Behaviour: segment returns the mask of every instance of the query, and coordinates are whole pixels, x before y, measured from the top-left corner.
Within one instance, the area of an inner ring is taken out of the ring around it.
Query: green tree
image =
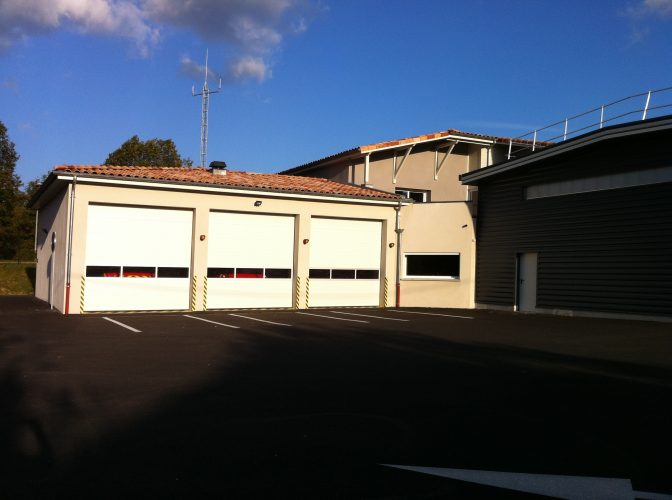
[[[172,167],[191,166],[193,162],[189,159],[180,157],[175,144],[171,139],[160,139],[156,138],[143,141],[136,135],[134,135],[117,149],[108,155],[104,163],[106,165],[135,166],[163,166]]]
[[[6,259],[13,258],[15,254],[18,242],[18,236],[15,229],[14,222],[15,211],[17,206],[20,202],[21,194],[20,190],[21,182],[19,178],[15,173],[15,167],[18,160],[19,156],[16,152],[14,143],[9,139],[6,126],[0,121],[0,259]]]
[[[41,178],[29,182],[25,190],[19,192],[13,215],[11,228],[14,235],[14,258],[19,261],[31,261],[35,259],[34,245],[35,229],[35,211],[27,208],[27,204],[43,183],[47,176],[43,175]]]

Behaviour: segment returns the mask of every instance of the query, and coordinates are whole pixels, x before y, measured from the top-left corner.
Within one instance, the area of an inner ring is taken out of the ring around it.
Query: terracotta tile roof
[[[314,166],[326,161],[354,154],[359,154],[376,151],[376,150],[409,144],[417,142],[436,140],[451,136],[458,136],[492,141],[497,144],[507,144],[511,141],[516,145],[532,145],[533,140],[504,137],[476,133],[466,132],[455,129],[449,129],[444,131],[416,136],[395,140],[360,146],[347,150],[285,170],[280,174],[299,172],[305,168]],[[555,143],[544,141],[536,141],[537,147],[545,147]]]
[[[379,190],[360,187],[355,185],[336,182],[320,178],[274,174],[256,173],[227,170],[226,175],[214,174],[206,168],[172,167],[103,166],[87,165],[63,165],[55,167],[54,173],[69,173],[139,180],[166,181],[172,183],[185,183],[267,191],[293,192],[337,196],[396,200],[402,198],[398,195]]]
[[[529,140],[495,136],[461,131],[456,129],[448,129],[448,130],[440,132],[416,136],[397,140],[372,144],[358,147],[363,152],[374,151],[378,149],[390,147],[441,138],[451,136],[460,136],[479,139],[490,140],[502,144],[508,144],[510,140],[517,144],[531,145],[533,141]],[[553,144],[551,142],[537,141],[537,145],[541,147]]]

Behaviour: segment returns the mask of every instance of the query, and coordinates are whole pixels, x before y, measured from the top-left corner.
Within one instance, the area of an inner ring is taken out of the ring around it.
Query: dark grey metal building
[[[672,320],[672,116],[662,118],[607,127],[561,143],[523,157],[464,174],[460,177],[464,184],[478,186],[477,254],[476,267],[476,306],[543,312],[631,316]]]

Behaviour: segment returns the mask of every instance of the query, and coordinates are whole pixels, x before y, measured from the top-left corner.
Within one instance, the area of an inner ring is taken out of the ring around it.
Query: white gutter
[[[396,241],[397,250],[396,273],[395,300],[395,305],[398,309],[400,307],[401,293],[401,270],[402,264],[401,241],[401,237],[404,230],[401,227],[401,210],[402,204],[400,200],[395,208],[396,213],[395,232],[397,236]]]
[[[36,259],[37,257],[37,237],[38,229],[39,213],[39,209],[36,209],[35,213],[35,217],[34,246],[34,251],[36,255]]]
[[[279,191],[261,191],[231,188],[225,188],[195,185],[181,185],[157,182],[152,182],[118,179],[113,179],[94,177],[77,177],[77,183],[106,184],[135,186],[153,188],[168,189],[182,191],[190,191],[211,192],[271,198],[280,198],[301,199],[325,201],[336,201],[352,203],[375,205],[383,205],[396,206],[399,202],[396,200],[374,199],[366,199],[335,195],[331,196],[325,195],[314,195],[306,194],[286,193]],[[73,175],[57,175],[57,179],[61,180],[72,181],[74,177]]]
[[[78,177],[74,175],[70,191],[69,218],[67,244],[66,284],[65,297],[65,314],[69,314],[70,291],[71,285],[72,251],[73,234],[74,222],[74,217],[76,194],[76,189]]]

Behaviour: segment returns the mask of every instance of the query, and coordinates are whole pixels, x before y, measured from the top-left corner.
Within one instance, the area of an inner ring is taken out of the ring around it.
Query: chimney
[[[226,175],[227,164],[223,161],[212,161],[209,166],[211,173],[219,175]]]

